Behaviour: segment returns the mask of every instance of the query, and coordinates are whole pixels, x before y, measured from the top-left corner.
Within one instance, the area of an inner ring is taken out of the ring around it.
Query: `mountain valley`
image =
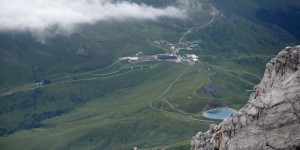
[[[211,107],[228,107],[238,110],[246,104],[255,85],[262,79],[266,63],[287,45],[292,46],[299,44],[300,14],[300,3],[292,0],[270,2],[235,0],[224,1],[220,0],[209,1],[205,0],[175,1],[171,0],[128,0],[124,3],[146,6],[153,8],[164,8],[171,6],[185,10],[186,14],[185,18],[160,17],[152,20],[131,18],[124,20],[114,20],[102,21],[92,24],[78,24],[74,32],[66,34],[56,33],[54,28],[51,35],[39,35],[29,31],[21,32],[0,32],[0,136],[0,149],[131,149],[136,146],[141,149],[190,149],[190,139],[199,131],[206,131],[210,124],[219,124],[221,120],[207,118],[202,115],[203,111]],[[155,56],[159,54],[167,54],[188,60],[185,54],[194,54],[199,58],[199,63],[191,63],[187,61],[120,61],[122,57],[142,57]],[[190,49],[184,44],[197,40],[195,48]],[[124,0],[115,0],[108,3],[122,3]],[[285,18],[277,21],[278,17]]]

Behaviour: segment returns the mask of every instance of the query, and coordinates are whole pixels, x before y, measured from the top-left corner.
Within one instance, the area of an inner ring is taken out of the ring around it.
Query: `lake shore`
[[[227,117],[231,114],[237,113],[238,111],[232,108],[228,107],[218,107],[220,108],[216,108],[208,110],[202,112],[202,116],[208,118],[212,119],[216,119],[221,120]]]

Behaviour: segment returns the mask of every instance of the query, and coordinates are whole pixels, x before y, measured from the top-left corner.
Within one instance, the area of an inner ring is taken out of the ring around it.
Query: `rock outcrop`
[[[300,149],[300,46],[294,47],[287,47],[279,53],[277,57],[272,59],[266,66],[266,69],[262,81],[256,86],[255,86],[248,102],[244,107],[240,109],[238,113],[226,118],[218,125],[211,125],[208,131],[204,133],[200,132],[193,137],[191,142],[192,150],[210,150],[214,149],[225,150],[246,150],[251,149],[262,150],[285,149]]]

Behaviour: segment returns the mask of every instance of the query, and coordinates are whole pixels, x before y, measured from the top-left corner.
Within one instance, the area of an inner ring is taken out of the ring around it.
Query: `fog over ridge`
[[[77,24],[92,24],[103,21],[114,20],[123,21],[127,19],[155,20],[161,17],[184,18],[186,15],[186,10],[184,9],[171,6],[163,8],[156,8],[146,5],[127,2],[125,1],[114,3],[110,0],[0,0],[0,32],[21,31],[28,31],[34,33],[42,33],[54,27],[55,27],[57,31],[72,32]]]

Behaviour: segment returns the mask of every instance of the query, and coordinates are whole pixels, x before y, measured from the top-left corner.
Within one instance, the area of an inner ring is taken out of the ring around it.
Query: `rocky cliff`
[[[279,53],[277,57],[272,59],[266,66],[266,69],[262,81],[256,86],[255,86],[248,102],[244,107],[240,109],[238,113],[226,118],[218,125],[211,125],[208,131],[204,133],[200,132],[193,137],[191,142],[192,150],[218,149],[223,150],[227,149],[231,150],[254,149],[270,150],[277,149],[300,149],[300,46],[294,47],[287,47]]]

